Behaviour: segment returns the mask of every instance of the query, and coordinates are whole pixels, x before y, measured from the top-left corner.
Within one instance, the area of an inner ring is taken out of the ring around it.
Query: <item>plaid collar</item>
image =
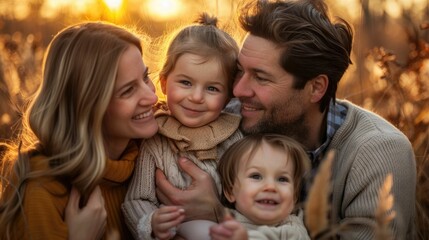
[[[333,100],[331,100],[328,111],[327,116],[327,130],[326,139],[324,143],[314,151],[309,151],[307,152],[311,160],[313,167],[317,166],[320,161],[320,157],[326,150],[331,140],[335,133],[341,126],[345,120],[347,113],[347,107],[337,102],[335,105]]]

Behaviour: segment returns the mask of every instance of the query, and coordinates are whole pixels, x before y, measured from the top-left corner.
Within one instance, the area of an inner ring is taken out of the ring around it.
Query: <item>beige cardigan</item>
[[[413,149],[407,137],[395,127],[379,116],[347,101],[336,100],[347,107],[348,111],[345,121],[335,134],[328,148],[336,151],[335,159],[333,165],[333,185],[331,218],[335,224],[345,224],[349,226],[338,233],[341,239],[374,239],[375,213],[378,202],[378,195],[379,189],[388,174],[393,174],[393,186],[391,192],[394,199],[393,210],[397,213],[391,224],[394,239],[413,239],[412,235],[414,231],[414,214],[416,186],[416,164]]]

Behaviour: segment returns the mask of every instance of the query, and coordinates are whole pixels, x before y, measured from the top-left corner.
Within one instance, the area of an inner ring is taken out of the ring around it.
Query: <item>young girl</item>
[[[257,134],[247,136],[234,144],[225,152],[219,162],[218,171],[223,185],[223,201],[231,210],[236,219],[229,219],[211,228],[211,236],[213,240],[228,239],[238,240],[251,239],[310,239],[307,233],[301,217],[291,214],[295,209],[300,191],[300,186],[305,173],[309,167],[309,159],[302,147],[294,140],[283,135],[271,134]]]
[[[16,142],[3,143],[8,149],[1,158],[0,227],[0,239],[97,239],[104,238],[112,231],[118,232],[121,239],[130,239],[131,236],[124,223],[120,208],[126,193],[129,179],[133,171],[138,149],[135,139],[152,137],[158,129],[152,109],[157,100],[153,83],[148,77],[148,69],[142,59],[141,39],[124,28],[112,24],[99,22],[88,22],[67,27],[57,34],[48,47],[43,66],[43,80],[34,98],[23,115],[22,129]]]
[[[154,179],[156,167],[161,169],[167,177],[177,188],[188,188],[192,180],[189,176],[182,172],[177,163],[178,157],[186,157],[211,175],[215,180],[220,195],[221,185],[216,170],[218,159],[229,146],[242,137],[238,129],[240,116],[221,112],[232,95],[232,85],[235,78],[238,47],[234,39],[225,32],[216,27],[217,19],[206,14],[201,14],[197,25],[188,26],[180,30],[173,38],[167,50],[166,60],[160,73],[160,80],[162,91],[166,94],[167,104],[161,106],[155,114],[159,125],[159,134],[154,137],[143,142],[141,151],[134,175],[123,208],[128,225],[136,238],[143,239],[168,239],[174,236],[174,230],[177,225],[177,233],[186,239],[209,239],[209,228],[214,222],[199,220],[187,222],[180,224],[185,218],[183,210],[173,206],[161,207],[157,199]]]

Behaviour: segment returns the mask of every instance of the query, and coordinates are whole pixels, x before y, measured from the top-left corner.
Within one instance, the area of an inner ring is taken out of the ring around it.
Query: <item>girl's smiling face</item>
[[[167,103],[172,116],[186,126],[191,127],[199,127],[207,124],[218,118],[228,99],[228,88],[227,79],[220,64],[216,58],[211,58],[207,59],[194,54],[186,53],[178,58],[173,70],[168,74],[167,78],[161,81],[162,90],[167,97]]]

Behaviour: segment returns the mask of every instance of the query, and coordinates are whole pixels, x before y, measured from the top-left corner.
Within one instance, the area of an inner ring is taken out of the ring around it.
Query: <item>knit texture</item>
[[[378,200],[378,191],[388,174],[393,174],[393,187],[391,192],[394,198],[394,209],[396,216],[392,223],[392,229],[396,239],[413,239],[412,235],[414,230],[413,226],[415,201],[416,181],[416,164],[413,149],[407,137],[395,127],[379,116],[347,101],[336,100],[340,104],[345,105],[348,109],[345,121],[335,134],[328,148],[336,151],[333,167],[333,181],[332,210],[331,214],[333,222],[350,224],[349,228],[342,230],[340,234],[341,239],[373,239],[374,235],[375,213]]]
[[[182,156],[187,158],[203,170],[210,174],[216,184],[219,195],[221,192],[221,186],[219,177],[216,171],[218,160],[228,147],[241,138],[242,134],[238,129],[239,123],[241,118],[236,115],[226,113],[222,113],[216,120],[204,126],[197,128],[189,128],[181,124],[174,118],[166,114],[157,114],[157,119],[160,129],[158,134],[142,143],[135,170],[126,199],[122,208],[128,225],[135,238],[144,239],[151,239],[151,220],[153,212],[159,207],[159,203],[156,197],[155,186],[155,170],[158,168],[163,171],[169,181],[178,188],[185,189],[190,185],[191,179],[187,174],[181,171],[177,163],[178,158]]]
[[[236,210],[231,210],[233,213],[236,220],[241,223],[247,228],[248,232],[248,240],[277,240],[281,239],[294,240],[310,240],[309,236],[303,222],[303,215],[301,210],[299,215],[295,215],[291,214],[285,220],[278,224],[274,226],[262,225],[258,225],[254,223]]]
[[[12,239],[29,239],[33,240],[60,239],[68,239],[68,228],[65,220],[65,211],[70,193],[67,187],[60,182],[54,179],[46,177],[37,178],[29,181],[25,192],[23,204],[23,213],[18,217],[16,227],[16,235]],[[107,220],[106,233],[102,239],[106,239],[107,234],[113,230],[119,231],[122,239],[130,239],[131,236],[123,221],[123,216],[120,209],[121,205],[124,200],[127,189],[129,179],[133,171],[135,159],[138,153],[137,145],[135,143],[130,145],[124,154],[121,160],[108,160],[106,167],[106,173],[100,186],[101,191],[105,202],[105,206],[107,213]],[[40,169],[49,167],[40,165],[41,160],[47,157],[38,155],[31,158],[31,167]]]

